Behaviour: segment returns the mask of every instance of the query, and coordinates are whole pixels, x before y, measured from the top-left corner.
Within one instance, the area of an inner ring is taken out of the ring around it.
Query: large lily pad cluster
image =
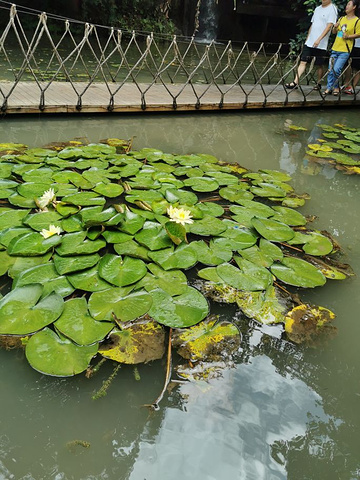
[[[175,155],[148,148],[130,152],[130,143],[115,139],[109,139],[98,144],[76,142],[33,149],[19,144],[0,144],[0,273],[9,292],[0,300],[0,336],[20,336],[26,345],[26,357],[33,368],[48,375],[69,376],[85,371],[94,356],[99,355],[117,362],[135,364],[161,358],[165,351],[166,333],[171,334],[173,346],[183,357],[192,361],[220,361],[224,352],[228,354],[239,348],[241,338],[237,325],[210,315],[210,300],[236,303],[246,316],[264,324],[282,323],[291,340],[299,342],[318,332],[333,316],[328,310],[302,304],[288,289],[312,288],[324,285],[328,279],[345,279],[352,272],[329,257],[338,251],[338,247],[328,234],[309,228],[308,219],[294,209],[304,204],[307,195],[297,195],[289,184],[290,178],[287,174],[269,170],[251,172],[237,165],[223,164],[210,154]]]
[[[342,171],[347,174],[360,174],[360,129],[355,128],[351,128],[341,124],[337,124],[332,126],[321,124],[319,126],[322,130],[322,137],[318,139],[318,143],[308,144],[307,154],[312,160],[318,163],[324,163],[332,165],[335,168]]]

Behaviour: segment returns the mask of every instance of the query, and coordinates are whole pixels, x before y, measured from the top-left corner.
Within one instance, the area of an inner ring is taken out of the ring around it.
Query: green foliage
[[[172,34],[176,31],[173,23],[162,10],[163,1],[155,0],[83,0],[81,13],[82,19],[90,23],[102,24],[116,27],[126,31],[137,30],[135,31],[153,32],[167,34]]]

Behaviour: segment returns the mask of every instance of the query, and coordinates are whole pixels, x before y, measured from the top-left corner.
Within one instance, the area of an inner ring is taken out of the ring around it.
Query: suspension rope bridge
[[[0,0],[0,9],[8,12],[8,20],[0,36],[0,109],[3,114],[17,113],[108,112],[170,111],[212,110],[346,105],[360,105],[360,91],[351,95],[327,96],[315,88],[313,61],[297,89],[287,90],[285,84],[293,79],[300,59],[291,57],[288,45],[281,44],[216,42],[205,44],[200,42],[194,37],[189,38],[148,33],[123,31],[108,27],[80,22],[22,7]]]

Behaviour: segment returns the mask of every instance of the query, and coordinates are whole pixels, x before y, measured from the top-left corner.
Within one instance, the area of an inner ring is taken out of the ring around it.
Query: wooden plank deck
[[[191,85],[171,84],[163,85],[159,83],[151,86],[144,84],[125,83],[114,97],[113,112],[140,112],[144,111],[141,99],[141,92],[143,92],[146,105],[145,111],[157,112],[174,111],[173,102],[176,98],[176,111],[188,111],[201,110],[208,111],[277,108],[301,107],[356,106],[360,105],[360,91],[356,96],[342,95],[338,97],[330,95],[323,99],[318,91],[313,90],[311,86],[305,86],[297,90],[286,92],[282,86],[265,85],[263,86],[243,85],[242,88],[237,85],[232,88],[228,85],[221,86],[200,84]],[[110,94],[107,85],[100,83],[94,83],[86,90],[87,83],[76,82],[73,87],[70,83],[62,82],[53,82],[45,91],[45,105],[42,113],[109,113]],[[39,113],[40,95],[40,87],[35,82],[19,82],[9,97],[7,103],[7,107],[2,114],[16,114]],[[0,107],[13,84],[10,82],[0,82]],[[109,84],[112,93],[121,85]],[[81,95],[81,109],[77,109],[78,95]],[[45,88],[47,84],[43,83],[41,87]],[[220,106],[223,96],[223,102]]]

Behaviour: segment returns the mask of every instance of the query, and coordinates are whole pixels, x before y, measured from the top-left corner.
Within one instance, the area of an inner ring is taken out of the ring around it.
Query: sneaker
[[[342,93],[344,93],[350,95],[354,95],[354,91],[351,86],[349,86],[345,87],[342,91]]]

